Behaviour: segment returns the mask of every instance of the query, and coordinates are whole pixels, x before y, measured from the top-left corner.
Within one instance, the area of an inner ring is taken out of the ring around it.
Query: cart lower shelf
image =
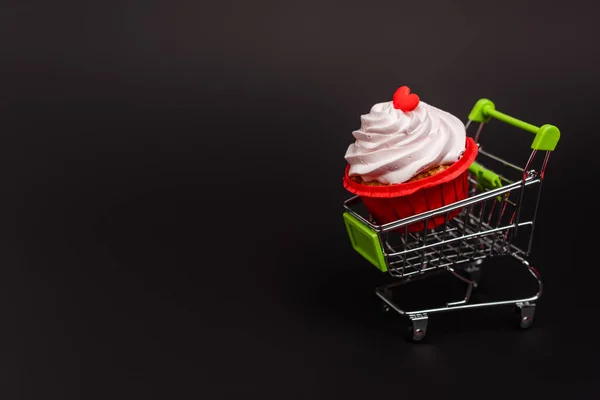
[[[409,339],[419,342],[426,337],[429,316],[437,313],[469,309],[514,305],[519,317],[519,326],[524,329],[531,327],[534,319],[536,302],[542,295],[542,282],[541,277],[537,270],[531,266],[527,260],[517,253],[509,254],[517,260],[530,274],[538,285],[535,293],[528,297],[486,302],[475,302],[471,296],[474,290],[479,285],[481,278],[481,266],[483,259],[470,264],[467,268],[460,270],[450,267],[438,271],[448,271],[455,277],[467,284],[466,294],[463,299],[453,302],[449,302],[442,306],[430,308],[406,310],[394,301],[392,295],[395,288],[401,286],[430,275],[426,273],[418,275],[413,275],[397,279],[393,283],[382,286],[376,289],[375,293],[382,301],[383,312],[395,312],[409,318],[411,323],[409,334]]]

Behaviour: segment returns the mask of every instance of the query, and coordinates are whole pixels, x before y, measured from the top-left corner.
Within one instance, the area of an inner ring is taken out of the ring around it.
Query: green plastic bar
[[[538,127],[505,114],[497,111],[493,102],[487,99],[481,99],[477,101],[468,118],[472,121],[482,123],[487,123],[491,118],[495,118],[510,125],[532,133],[536,135],[532,144],[531,148],[535,150],[550,151],[554,151],[560,138],[560,131],[556,126],[547,124]]]
[[[540,128],[533,125],[510,116],[500,112],[494,109],[487,108],[483,109],[485,114],[497,119],[508,124],[524,130],[536,134],[539,132]]]
[[[473,162],[468,168],[471,173],[476,176],[478,184],[487,189],[492,190],[497,188],[502,187],[501,179],[497,174],[490,170],[485,168],[477,162]]]
[[[501,178],[495,173],[491,170],[487,169],[477,162],[473,162],[468,169],[475,177],[477,182],[477,186],[476,187],[478,191],[482,192],[486,190],[493,190],[502,187]],[[497,196],[496,198],[500,203],[502,200],[502,196]]]

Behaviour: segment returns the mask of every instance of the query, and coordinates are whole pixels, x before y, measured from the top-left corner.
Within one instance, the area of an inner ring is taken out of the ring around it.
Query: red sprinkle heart
[[[393,96],[393,104],[394,108],[399,109],[405,112],[411,111],[415,109],[418,105],[420,101],[419,96],[413,93],[410,93],[410,88],[406,86],[403,86],[396,90]]]

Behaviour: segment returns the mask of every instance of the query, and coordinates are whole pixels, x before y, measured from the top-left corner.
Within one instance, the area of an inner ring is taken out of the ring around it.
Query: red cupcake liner
[[[477,156],[478,147],[472,138],[467,138],[465,151],[459,160],[446,169],[429,177],[410,182],[385,186],[373,186],[365,185],[352,181],[348,175],[350,165],[346,167],[343,183],[345,188],[350,192],[359,196],[372,216],[381,224],[385,224],[438,208],[468,198],[468,169]],[[445,213],[430,218],[428,222],[428,230],[445,223]],[[422,231],[425,227],[424,221],[419,221],[408,226],[408,232]],[[449,213],[448,220],[452,219],[460,213],[460,208]]]

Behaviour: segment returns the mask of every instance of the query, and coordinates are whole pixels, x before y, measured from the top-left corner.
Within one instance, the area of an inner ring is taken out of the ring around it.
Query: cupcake
[[[375,104],[367,114],[361,116],[361,128],[352,132],[356,142],[350,144],[345,155],[347,165],[343,181],[346,190],[358,195],[377,222],[384,224],[444,206],[466,198],[468,194],[467,169],[475,159],[478,148],[474,141],[466,136],[465,126],[458,118],[449,113],[424,102],[404,85],[395,92],[392,101]],[[431,229],[445,222],[445,214],[430,217],[427,228]],[[414,232],[426,228],[422,221],[409,225],[409,231]],[[454,218],[461,210],[453,210],[447,218]]]

